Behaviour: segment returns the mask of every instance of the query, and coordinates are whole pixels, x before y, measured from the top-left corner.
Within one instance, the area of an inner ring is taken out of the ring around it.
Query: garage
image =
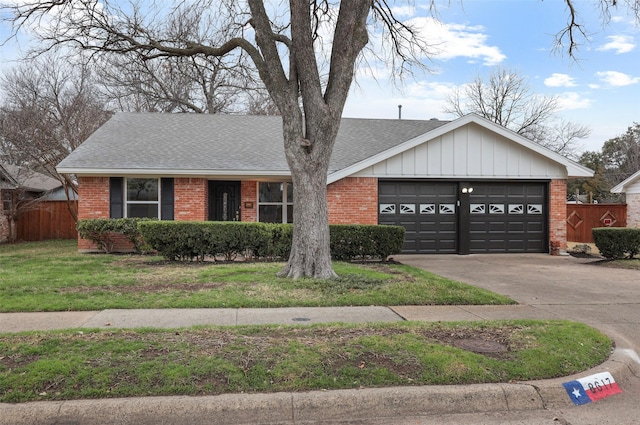
[[[378,196],[379,204],[379,224],[402,225],[406,230],[404,253],[461,253],[529,253],[548,252],[548,230],[547,225],[549,217],[548,196],[549,181],[470,181],[466,182],[411,180],[379,180]]]

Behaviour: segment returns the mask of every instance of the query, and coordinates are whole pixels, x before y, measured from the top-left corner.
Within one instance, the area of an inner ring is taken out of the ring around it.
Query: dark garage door
[[[547,182],[471,182],[379,181],[379,224],[402,225],[407,230],[403,252],[415,253],[547,252]]]

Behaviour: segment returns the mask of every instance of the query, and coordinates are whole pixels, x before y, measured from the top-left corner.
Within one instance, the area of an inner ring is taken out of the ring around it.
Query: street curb
[[[363,421],[388,417],[534,410],[573,406],[561,383],[600,372],[609,371],[618,383],[622,383],[640,370],[640,366],[628,350],[615,350],[606,362],[594,368],[576,375],[554,379],[513,383],[379,388],[263,394],[235,394],[194,397],[186,396],[164,397],[146,397],[48,402],[34,402],[15,404],[0,403],[0,425],[92,424],[97,425],[118,423],[123,425],[196,424],[256,424],[263,423],[296,424],[315,421],[342,420]]]

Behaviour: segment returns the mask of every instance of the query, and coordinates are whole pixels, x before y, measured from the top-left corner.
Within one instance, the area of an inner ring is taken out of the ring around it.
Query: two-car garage
[[[477,181],[379,180],[378,195],[378,220],[380,224],[400,225],[406,229],[405,243],[403,249],[404,253],[535,253],[548,251],[549,194],[549,181]]]

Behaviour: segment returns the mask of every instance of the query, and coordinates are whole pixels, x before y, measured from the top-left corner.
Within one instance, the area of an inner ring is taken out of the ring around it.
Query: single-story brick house
[[[640,169],[638,171],[611,189],[611,193],[625,193],[627,206],[627,227],[631,227],[640,228]]]
[[[479,116],[468,115],[453,121],[419,120],[343,119],[334,150],[327,181],[330,223],[390,224],[403,225],[407,230],[404,252],[410,253],[549,252],[550,242],[566,247],[566,179],[573,177],[590,177],[592,171]],[[262,116],[131,113],[118,113],[58,165],[58,172],[77,175],[79,195],[79,219],[152,216],[168,220],[228,220],[282,222],[291,222],[293,204],[290,173],[284,156],[281,117]],[[92,249],[89,241],[79,240],[79,250]]]

